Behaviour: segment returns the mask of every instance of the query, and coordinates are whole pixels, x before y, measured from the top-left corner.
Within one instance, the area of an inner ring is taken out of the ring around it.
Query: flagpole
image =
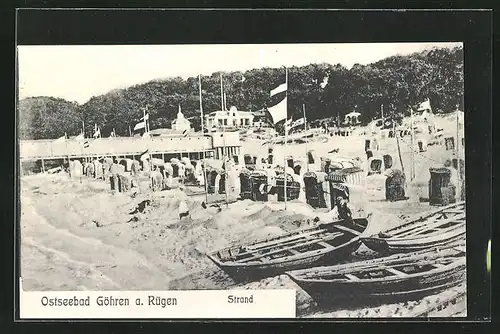
[[[223,88],[223,84],[222,71],[220,74],[220,79],[221,97],[221,111],[223,112],[225,111],[224,106]],[[222,154],[224,158],[226,154],[225,139],[225,135],[224,137],[225,131],[225,126],[226,125],[222,124],[223,136],[223,143]]]
[[[459,112],[458,107],[457,105],[456,112],[456,127],[457,143],[456,147],[457,167],[457,187],[458,185],[457,193],[461,194],[461,181],[460,168],[459,149],[459,123]],[[461,199],[461,195],[459,198]]]
[[[381,104],[381,114],[382,124],[382,129],[384,125],[384,110],[383,106],[385,105]]]
[[[201,126],[202,136],[204,136],[204,119],[202,101],[202,96],[201,77],[201,73],[199,76],[199,102],[201,117]],[[205,193],[206,197],[205,203],[208,204],[208,195],[207,180],[205,167],[204,160],[202,163],[202,169],[204,180]],[[205,151],[203,151],[203,161],[205,158]]]
[[[396,140],[398,152],[399,157],[401,165],[401,167],[403,175],[405,174],[404,171],[404,167],[400,149],[399,140],[397,134],[396,128],[396,124],[394,112],[394,108],[392,111],[392,116],[393,130]]]
[[[288,128],[287,124],[288,120],[287,103],[288,89],[288,71],[286,66],[285,68],[285,85],[286,89],[285,94],[285,109],[286,113],[285,124],[285,142],[284,169],[284,198],[285,210],[287,210],[287,166],[286,162],[288,150]]]
[[[224,106],[223,89],[222,73],[220,73],[220,81],[221,97],[221,111],[226,111],[224,110]]]
[[[145,118],[145,113],[146,115],[145,108],[146,107],[142,107],[143,115],[143,119],[144,123],[145,133],[147,133],[147,122]]]
[[[305,109],[305,104],[303,104],[303,110],[304,124],[305,142],[306,156],[306,160],[307,172],[309,172],[309,162],[307,152],[308,154],[308,137],[306,131],[307,133],[307,123]]]
[[[410,105],[410,114],[411,134],[411,146],[410,144],[411,150],[411,167],[410,178],[412,182],[415,176],[414,169],[414,132],[413,113],[413,109]]]

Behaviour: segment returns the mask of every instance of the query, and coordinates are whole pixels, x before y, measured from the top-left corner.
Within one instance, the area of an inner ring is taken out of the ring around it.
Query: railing
[[[187,137],[171,137],[146,139],[138,138],[103,138],[94,140],[90,139],[88,147],[84,148],[83,142],[72,140],[61,141],[39,140],[34,140],[20,141],[19,153],[21,160],[38,159],[62,158],[67,156],[74,157],[108,155],[127,155],[140,154],[148,149],[150,153],[168,153],[201,152],[213,149],[212,138],[207,136],[189,136]]]

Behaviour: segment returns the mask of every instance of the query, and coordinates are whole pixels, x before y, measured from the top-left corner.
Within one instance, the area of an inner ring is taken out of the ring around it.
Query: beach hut
[[[296,175],[301,175],[304,171],[304,165],[305,165],[303,161],[301,160],[295,160],[294,163],[293,168],[295,176]]]
[[[319,172],[306,172],[303,177],[304,183],[306,202],[308,204],[315,208],[325,208],[327,207],[323,185],[325,177],[324,175],[322,177],[318,176]],[[327,173],[322,173],[323,174]]]
[[[445,140],[445,144],[446,150],[451,150],[451,151],[455,150],[455,138],[453,137],[446,137]]]
[[[419,151],[420,152],[426,152],[427,150],[427,145],[428,147],[427,140],[424,138],[419,138],[417,139],[417,143]]]
[[[83,167],[82,163],[78,160],[74,160],[70,162],[71,177],[81,177],[83,174]]]
[[[262,170],[254,170],[250,176],[252,190],[252,199],[255,201],[261,201],[268,202],[268,193],[267,189],[268,185],[268,176],[266,171]]]
[[[332,208],[335,206],[335,201],[338,196],[341,196],[350,201],[351,194],[351,190],[355,190],[355,201],[361,201],[365,190],[365,181],[364,170],[358,167],[350,167],[337,170],[330,173],[326,176],[326,180],[329,182],[330,204]]]
[[[130,190],[131,186],[131,177],[128,175],[124,173],[120,173],[119,175],[118,173],[118,191],[121,192],[126,192]]]
[[[393,164],[393,159],[391,155],[387,154],[386,154],[384,155],[383,156],[383,165],[385,170],[392,168]]]
[[[378,151],[379,149],[379,145],[377,139],[374,137],[366,139],[365,140],[365,152],[370,151]]]
[[[250,170],[254,170],[255,168],[255,163],[253,157],[249,154],[244,154],[244,166]]]
[[[455,186],[451,182],[451,170],[446,167],[437,167],[428,169],[430,173],[429,188],[429,205],[442,205],[444,206],[456,202],[455,197]]]
[[[139,172],[141,167],[140,166],[140,162],[136,160],[134,160],[132,161],[131,170],[131,175],[133,176],[137,176]]]
[[[215,170],[208,170],[206,171],[207,177],[206,175],[207,185],[207,192],[210,194],[215,194],[218,189],[218,184],[216,187],[216,182],[219,172]]]
[[[397,169],[391,169],[386,172],[385,189],[385,194],[386,200],[391,201],[395,201],[406,200],[405,193],[406,183],[406,179],[404,174],[401,170]]]
[[[97,159],[93,161],[94,167],[94,174],[96,179],[103,179],[103,174],[104,170],[103,169],[103,164]]]
[[[128,165],[127,159],[120,159],[118,163],[123,166],[125,171],[129,170],[127,169]]]
[[[383,172],[382,167],[383,167],[383,163],[382,159],[379,158],[381,157],[373,157],[368,160],[368,168],[369,168],[368,172],[368,176],[376,174],[380,174]]]
[[[287,183],[286,188],[287,200],[294,200],[299,198],[300,188],[300,183],[294,180],[293,176],[294,174],[292,168],[286,168],[286,181]],[[278,201],[284,201],[285,190],[285,172],[276,175],[276,186],[278,197]]]
[[[223,162],[220,160],[213,159],[209,158],[211,159],[204,159],[202,162],[204,166],[206,175],[207,189],[209,194],[211,194],[215,193],[216,189],[216,181],[217,175],[223,172]],[[221,184],[217,184],[217,190],[218,192],[219,185]]]
[[[274,161],[274,153],[273,148],[268,148],[268,154],[267,161],[269,165],[273,165]]]
[[[344,120],[344,124],[347,125],[353,126],[361,124],[360,118],[361,114],[359,112],[353,111],[345,115]]]
[[[179,173],[179,167],[181,163],[179,159],[175,158],[171,158],[170,162],[173,168],[173,172],[172,177],[174,177],[175,178],[180,176]]]
[[[92,178],[94,177],[95,173],[94,164],[91,162],[87,162],[89,163],[85,163],[84,168],[84,172],[87,177]]]
[[[252,186],[250,178],[251,176],[251,171],[246,168],[242,168],[244,169],[241,169],[239,174],[240,184],[240,198],[244,200],[245,199],[252,199]]]
[[[219,170],[215,176],[214,183],[214,194],[225,194],[226,192],[226,172]]]

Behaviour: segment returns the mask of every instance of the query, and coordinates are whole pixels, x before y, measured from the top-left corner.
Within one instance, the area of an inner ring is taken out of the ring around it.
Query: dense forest
[[[405,56],[393,56],[368,65],[357,64],[349,69],[339,64],[333,65],[324,63],[289,68],[288,77],[289,114],[296,118],[301,117],[304,103],[309,121],[340,116],[355,110],[360,112],[362,121],[367,122],[380,116],[381,105],[385,105],[383,112],[401,116],[409,112],[408,106],[416,106],[429,97],[434,113],[447,113],[455,110],[457,104],[463,111],[463,48],[457,47],[452,49],[437,48]],[[170,123],[175,117],[180,105],[185,116],[190,118],[195,129],[200,129],[198,77],[185,79],[174,77],[150,82],[112,91],[92,98],[82,105],[51,97],[35,97],[23,99],[18,103],[19,135],[21,139],[39,139],[58,138],[66,132],[69,136],[79,134],[83,120],[87,137],[91,135],[95,123],[99,125],[103,136],[107,137],[114,128],[118,136],[129,136],[129,126],[133,127],[143,115],[142,107],[147,106],[150,114],[150,129],[170,127]],[[228,107],[235,105],[239,110],[252,111],[265,109],[270,103],[270,90],[285,81],[284,68],[261,68],[242,72],[217,72],[202,78],[203,109],[205,113],[221,109],[220,78],[221,73]]]

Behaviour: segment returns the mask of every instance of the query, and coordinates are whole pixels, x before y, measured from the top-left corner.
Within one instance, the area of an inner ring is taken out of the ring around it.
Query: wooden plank
[[[407,264],[410,265],[426,265],[436,263],[440,259],[450,257],[450,256],[454,258],[458,251],[453,248],[452,248],[438,252],[431,252],[427,250],[418,252],[418,254],[401,254],[390,256],[386,258],[380,258],[352,263],[336,265],[332,268],[316,269],[314,273],[316,275],[320,273],[342,275],[346,273],[364,272],[374,270],[386,269],[388,267]],[[307,270],[304,269],[305,275],[308,275]]]
[[[353,281],[358,281],[361,280],[357,277],[351,274],[345,274],[343,275]]]
[[[258,255],[252,258],[248,258],[234,261],[234,263],[243,263],[251,261],[257,260],[260,258],[278,253],[290,250],[290,249],[294,248],[307,246],[318,243],[317,239],[312,241],[304,242],[305,243],[298,244],[268,252],[264,254]],[[344,234],[339,233],[336,237],[337,237]]]
[[[416,221],[411,225],[407,225],[403,228],[399,230],[395,233],[390,234],[390,237],[398,237],[406,234],[411,233],[416,230],[426,226],[426,224],[430,224],[434,223],[439,220],[435,218],[430,218],[432,219],[421,221]]]
[[[334,248],[335,248],[335,247],[323,241],[317,243],[327,249]]]
[[[464,210],[447,210],[442,213],[451,214],[459,214],[464,212]]]
[[[265,251],[266,251],[278,248],[282,249],[285,247],[287,247],[295,245],[299,245],[305,242],[312,241],[318,241],[322,240],[325,236],[317,236],[319,237],[311,238],[300,238],[279,244],[274,244],[263,247],[252,249],[246,249],[245,252],[247,254],[259,254]]]
[[[312,231],[303,233],[299,233],[286,237],[274,240],[261,242],[257,242],[253,244],[247,246],[244,248],[251,251],[272,246],[270,247],[277,245],[282,244],[289,241],[294,241],[298,239],[327,231],[326,229],[319,229]]]
[[[300,252],[292,248],[290,249],[289,250],[289,251],[296,255],[301,254]]]
[[[424,224],[420,225],[420,223],[417,230],[417,228],[410,230],[398,234],[393,236],[395,238],[402,238],[412,234],[415,235],[421,234],[421,233],[430,229],[439,228],[440,225],[444,225],[446,224],[454,221],[461,218],[462,217],[452,217],[454,218],[435,220],[437,221],[431,222],[433,223],[426,224],[426,222],[421,222]],[[442,231],[438,231],[436,232],[442,233]],[[465,214],[464,217],[462,218],[465,218]]]
[[[356,231],[341,225],[334,225],[334,228],[336,228],[349,233],[353,234],[357,236],[361,234],[361,232]]]
[[[409,227],[420,222],[427,220],[432,217],[437,217],[441,213],[447,210],[451,210],[455,209],[459,210],[459,208],[465,208],[465,203],[463,200],[462,202],[451,204],[447,206],[439,208],[440,209],[430,211],[424,215],[419,217],[416,216],[412,218],[407,222],[397,227],[385,231],[385,233],[390,234],[395,233],[399,233],[398,231],[406,230]]]
[[[405,277],[409,275],[405,273],[394,268],[390,267],[385,267],[387,268],[383,268],[390,272],[396,275],[401,277]]]

